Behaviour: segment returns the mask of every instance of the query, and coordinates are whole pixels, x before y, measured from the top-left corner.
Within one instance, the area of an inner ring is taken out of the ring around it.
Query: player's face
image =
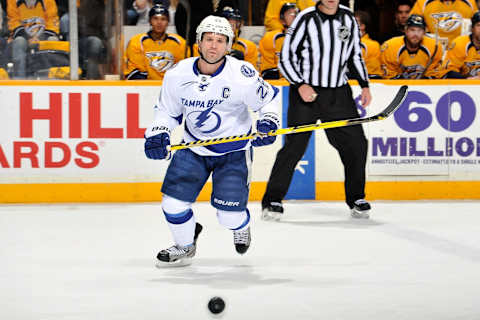
[[[153,32],[158,33],[165,33],[169,22],[167,17],[163,15],[155,15],[157,16],[152,16],[150,19],[150,23],[152,27]]]
[[[480,22],[477,22],[476,24],[472,26],[472,37],[478,42],[480,42]]]
[[[284,14],[283,20],[286,27],[289,27],[293,22],[297,15],[297,10],[294,8],[290,8],[292,9],[287,10]]]
[[[423,39],[424,34],[425,36],[425,31],[423,28],[414,26],[409,26],[411,27],[406,28],[405,34],[408,42],[413,46],[418,46],[421,42]]]
[[[411,8],[409,5],[400,5],[397,10],[395,14],[395,16],[397,24],[402,25],[402,26],[406,24],[407,19],[408,19]]]
[[[226,36],[221,34],[211,33],[204,33],[202,39],[199,43],[199,50],[202,54],[203,58],[209,62],[213,63],[217,61],[227,54],[227,47],[228,45]]]

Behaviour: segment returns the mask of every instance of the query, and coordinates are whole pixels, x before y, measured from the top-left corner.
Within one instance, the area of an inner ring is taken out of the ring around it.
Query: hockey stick
[[[424,70],[423,71],[416,79],[422,79],[425,75],[429,67],[430,67],[434,60],[436,54],[437,54],[439,43],[439,30],[438,26],[439,22],[438,19],[435,19],[435,46],[434,51],[426,65]]]
[[[407,95],[408,86],[404,85],[401,87],[392,101],[383,111],[373,116],[365,118],[357,118],[344,120],[340,120],[321,123],[304,125],[293,127],[281,128],[267,133],[268,136],[273,136],[311,131],[319,129],[325,129],[341,127],[361,124],[385,119],[391,115],[403,102]],[[170,146],[170,150],[177,150],[200,146],[204,146],[253,139],[263,135],[256,133],[247,134],[227,137],[204,140],[199,140],[192,142],[179,144]]]

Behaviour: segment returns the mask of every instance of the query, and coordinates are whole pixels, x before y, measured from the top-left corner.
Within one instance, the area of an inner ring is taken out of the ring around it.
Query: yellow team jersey
[[[462,30],[463,19],[470,19],[478,9],[476,2],[473,0],[455,0],[451,1],[431,0],[417,0],[414,6],[410,12],[410,14],[417,14],[423,16],[427,26],[428,32],[435,33],[438,24],[438,33],[440,37],[446,37],[451,41],[460,35]]]
[[[383,77],[387,79],[416,79],[423,75],[426,78],[439,78],[441,75],[441,60],[443,53],[442,45],[438,45],[436,52],[432,60],[431,58],[435,51],[436,44],[434,39],[424,36],[419,48],[416,52],[408,52],[405,42],[405,36],[399,36],[386,41],[381,45],[381,64],[383,71]],[[428,64],[429,65],[425,73],[423,73]]]
[[[300,11],[305,9],[316,4],[316,0],[269,0],[265,13],[264,24],[267,32],[275,30],[282,30],[284,27],[280,20],[280,11],[282,6],[286,3],[296,3]]]
[[[27,7],[26,0],[7,0],[8,27],[14,38],[19,33],[25,31],[29,37],[32,37],[44,30],[49,31],[54,34],[58,34],[59,30],[59,19],[57,11],[57,6],[55,0],[36,0],[33,7]]]
[[[5,69],[1,68],[0,69],[0,80],[8,80],[9,78],[9,76]]]
[[[307,8],[315,5],[317,1],[315,0],[296,0],[297,6],[299,9],[301,11]],[[295,2],[295,1],[291,1],[294,2]]]
[[[362,53],[366,66],[369,75],[383,76],[380,63],[380,45],[377,41],[370,39],[368,34],[365,34],[361,39],[361,43]]]
[[[459,72],[466,78],[472,76],[476,76],[480,75],[480,51],[474,45],[471,38],[471,35],[465,35],[457,38],[452,41],[447,52],[446,57],[444,63],[444,72],[445,74],[451,71]]]
[[[185,50],[186,42],[182,37],[176,34],[166,34],[165,40],[155,41],[149,33],[138,34],[131,38],[127,47],[125,57],[126,65],[124,73],[126,79],[140,79],[163,80],[164,73],[179,61],[185,58]]]
[[[232,50],[240,51],[244,58],[243,60],[248,62],[252,64],[258,70],[258,51],[257,47],[254,42],[243,38],[239,38],[232,44]],[[198,48],[198,44],[196,42],[193,46],[193,56],[199,56]]]
[[[262,72],[268,69],[277,68],[279,60],[280,54],[285,36],[283,30],[274,30],[266,33],[259,43],[260,59],[260,71]]]

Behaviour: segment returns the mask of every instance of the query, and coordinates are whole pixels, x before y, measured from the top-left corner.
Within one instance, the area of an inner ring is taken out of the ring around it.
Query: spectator
[[[127,80],[146,79],[163,80],[164,73],[179,61],[185,58],[185,50],[186,44],[184,39],[178,35],[174,34],[167,34],[166,31],[170,18],[168,8],[161,5],[155,5],[149,12],[149,16],[151,28],[149,32],[136,35],[129,42],[126,52],[126,64],[125,77]]]
[[[230,7],[224,7],[220,14],[221,16],[226,18],[229,22],[235,35],[234,41],[232,47],[230,51],[230,55],[240,60],[248,61],[254,66],[258,69],[258,50],[256,46],[252,41],[239,37],[240,31],[242,24],[242,18],[238,9],[234,9]],[[198,46],[196,43],[193,47],[193,55],[198,57]]]
[[[435,33],[438,31],[438,36],[447,38],[449,42],[461,34],[463,19],[470,19],[478,9],[476,2],[473,0],[451,0],[447,1],[441,0],[417,0],[409,14],[417,14],[423,16],[426,22],[428,32]]]
[[[105,0],[80,0],[80,4],[78,13],[79,31],[79,52],[80,66],[83,71],[83,76],[87,79],[99,79],[103,78],[99,65],[105,63],[106,55],[106,37],[104,29],[105,27]]]
[[[394,25],[395,23],[394,29],[384,33],[381,35],[380,39],[382,43],[385,41],[398,36],[403,36],[405,33],[405,28],[406,22],[409,16],[409,14],[412,8],[411,0],[398,0],[395,4]]]
[[[460,36],[453,40],[447,53],[444,65],[444,69],[446,73],[446,78],[473,79],[480,79],[480,12],[477,11],[472,17],[471,34]]]
[[[41,40],[58,40],[59,24],[59,20],[57,12],[57,6],[54,0],[44,0],[44,2],[32,0],[25,1],[7,0],[7,13],[9,30],[13,39],[11,43],[12,59],[14,66],[14,78],[25,78],[27,75],[27,50],[30,43]]]
[[[170,6],[170,1],[168,0],[134,0],[133,3],[133,8],[136,12],[138,16],[136,25],[149,25],[150,23],[149,14],[151,7],[152,9],[155,4],[160,4],[168,9]]]
[[[0,80],[4,80],[9,78],[6,68],[6,54],[7,42],[5,38],[3,36],[3,15],[4,17],[2,6],[0,6]]]
[[[385,79],[408,79],[431,78],[438,78],[440,75],[440,66],[443,53],[442,46],[433,39],[425,36],[425,21],[422,16],[416,15],[411,15],[407,21],[405,35],[393,38],[382,44],[381,51],[381,61]]]
[[[285,36],[285,33],[287,29],[292,23],[297,15],[298,11],[296,4],[292,2],[290,3],[286,2],[282,7],[280,11],[280,20],[283,26],[283,30],[275,30],[267,32],[259,42],[260,60],[260,68],[262,79],[277,79],[281,78],[278,67],[279,58]]]
[[[133,2],[135,1],[129,0],[124,0],[124,16],[125,24],[128,25],[136,25],[139,17],[137,12],[133,7]]]
[[[187,44],[190,48],[190,50],[196,41],[196,28],[205,17],[209,15],[213,14],[213,4],[211,0],[180,0],[177,6],[175,14],[175,25],[177,33],[186,40]],[[190,15],[190,27],[187,31],[187,10],[186,5],[190,7],[191,13],[195,13]],[[188,31],[188,37],[186,36]]]
[[[106,58],[107,52],[106,48],[105,17],[105,0],[79,0],[78,7],[78,22],[79,44],[79,64],[82,71],[82,78],[89,79],[100,79],[103,77],[100,69],[100,65],[106,62]],[[69,41],[69,17],[67,12],[61,19],[62,38]]]
[[[368,13],[364,11],[356,11],[354,15],[356,19],[359,26],[361,41],[362,53],[366,66],[369,78],[373,78],[380,79],[382,75],[380,64],[380,45],[377,41],[370,39],[370,38],[367,32],[367,28],[370,24],[370,17]]]

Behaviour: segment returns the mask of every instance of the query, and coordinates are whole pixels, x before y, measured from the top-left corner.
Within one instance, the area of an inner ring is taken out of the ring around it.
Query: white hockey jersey
[[[201,75],[197,67],[198,58],[190,58],[182,60],[173,68],[166,72],[158,101],[154,108],[155,112],[154,124],[146,131],[146,138],[152,135],[151,127],[164,126],[172,130],[181,123],[184,117],[184,141],[187,142],[245,134],[252,132],[252,120],[248,110],[249,106],[254,112],[259,111],[261,116],[268,114],[278,120],[279,99],[277,99],[279,90],[263,80],[255,69],[250,63],[226,56],[226,62],[212,75]],[[240,141],[208,146],[195,147],[190,150],[200,155],[216,156],[231,152],[248,148],[250,144],[249,140]]]

